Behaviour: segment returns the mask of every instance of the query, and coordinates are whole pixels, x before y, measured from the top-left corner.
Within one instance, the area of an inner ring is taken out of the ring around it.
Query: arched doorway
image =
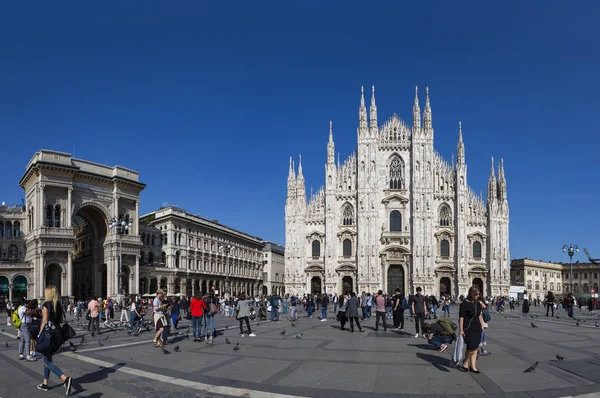
[[[151,278],[150,283],[150,289],[148,293],[153,294],[155,294],[158,289],[158,282],[157,278]]]
[[[485,295],[483,287],[483,280],[480,278],[474,278],[472,282],[475,287],[476,285],[479,289],[480,293],[480,297],[482,297],[482,299]]]
[[[446,295],[451,296],[451,281],[449,277],[442,277],[440,280],[440,296],[442,295]]]
[[[139,283],[140,287],[140,291],[139,293],[143,295],[144,294],[149,293],[148,288],[149,287],[147,281],[148,280],[144,277],[142,278],[140,278]]]
[[[49,265],[46,269],[45,278],[45,282],[46,286],[53,285],[58,289],[59,295],[62,295],[61,286],[61,281],[62,269],[59,264],[54,263]],[[13,297],[14,299],[14,294]]]
[[[391,265],[388,269],[387,282],[388,280],[387,289],[387,293],[390,294],[394,293],[396,289],[400,289],[400,294],[405,295],[404,288],[404,269],[402,265]]]
[[[314,294],[321,294],[321,278],[317,276],[316,276],[311,279],[311,293]]]
[[[343,294],[347,294],[352,292],[353,290],[353,281],[352,277],[348,276],[344,276],[342,280],[342,291],[339,293]]]
[[[19,300],[23,297],[27,297],[27,291],[28,285],[26,277],[22,275],[19,275],[14,278],[13,283],[13,293],[12,298],[13,302]],[[61,288],[58,285],[57,288]]]
[[[108,222],[102,210],[93,205],[87,205],[80,208],[72,217],[72,227],[75,238],[72,267],[72,293],[76,298],[106,297],[108,291],[106,263],[104,256],[104,246],[108,230]]]
[[[201,289],[202,295],[206,295],[208,291],[207,281],[205,280],[203,280],[201,285]]]
[[[160,289],[162,289],[167,295],[167,279],[166,277],[162,277],[160,281]]]
[[[0,276],[0,301],[4,302],[8,300],[9,294],[9,279],[5,276]]]

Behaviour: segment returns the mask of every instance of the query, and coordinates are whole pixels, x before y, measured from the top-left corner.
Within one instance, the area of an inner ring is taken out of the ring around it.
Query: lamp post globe
[[[119,237],[119,258],[118,262],[117,283],[117,295],[116,299],[118,303],[121,303],[125,295],[125,291],[123,288],[122,279],[123,275],[122,268],[122,249],[123,235],[127,235],[132,228],[132,220],[127,216],[120,216],[119,218],[113,217],[109,225],[110,230],[114,231]]]
[[[570,293],[573,293],[573,278],[572,259],[574,255],[574,254],[579,252],[579,247],[576,245],[568,244],[570,245],[565,244],[562,248],[563,252],[568,254],[570,261],[570,268],[569,287]]]

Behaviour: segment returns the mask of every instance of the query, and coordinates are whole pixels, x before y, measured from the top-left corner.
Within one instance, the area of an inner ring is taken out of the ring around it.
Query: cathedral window
[[[390,232],[401,232],[402,230],[402,217],[400,211],[396,210],[393,210],[390,214]]]
[[[175,257],[175,268],[179,268],[180,264],[180,253],[181,252],[177,251]]]
[[[18,248],[16,245],[12,244],[8,246],[8,258],[11,260],[16,260],[18,257]]]
[[[50,205],[47,205],[46,208],[46,227],[52,227],[53,219],[52,213],[53,209],[54,208]]]
[[[354,216],[353,208],[350,204],[346,204],[343,209],[342,218],[342,224],[345,226],[353,226]]]
[[[14,224],[14,228],[13,226],[14,231],[14,235],[15,237],[19,237],[20,235],[20,223],[19,221],[15,221]]]
[[[448,240],[444,239],[440,241],[440,254],[442,258],[449,258],[450,256],[450,245]]]
[[[448,227],[451,226],[451,217],[452,219],[450,207],[446,204],[443,204],[440,209],[439,216],[439,225],[444,227]]]
[[[395,155],[392,159],[389,166],[389,189],[394,190],[405,189],[404,182],[404,162],[399,156]]]
[[[352,243],[350,239],[345,239],[343,242],[343,256],[346,257],[351,257],[352,255]]]
[[[152,252],[151,251],[148,255],[148,263],[152,264],[153,262],[154,264],[154,256]]]
[[[320,241],[316,240],[313,240],[312,245],[312,258],[314,259],[318,259],[320,256]]]
[[[60,228],[60,220],[61,210],[61,206],[57,204],[54,209],[54,225],[52,225],[56,228]]]
[[[12,236],[12,223],[10,222],[6,222],[5,227],[5,236],[8,237]]]
[[[472,246],[473,256],[474,259],[481,259],[482,255],[482,247],[480,242],[479,241],[475,241]]]

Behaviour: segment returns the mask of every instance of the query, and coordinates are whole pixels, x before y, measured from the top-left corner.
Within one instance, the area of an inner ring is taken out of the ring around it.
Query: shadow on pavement
[[[422,353],[417,353],[416,356],[421,359],[430,363],[437,369],[444,372],[450,372],[449,368],[453,367],[450,359],[446,357],[442,357],[440,356]],[[420,344],[416,346],[421,346]]]
[[[88,373],[78,378],[73,380],[72,393],[73,394],[75,393],[80,394],[86,391],[82,386],[82,384],[91,384],[102,380],[107,379],[109,374],[114,373],[121,367],[126,366],[126,363],[121,362],[109,368],[107,368],[100,366],[96,372]],[[92,397],[97,398],[103,395],[100,393],[95,393],[87,397]]]

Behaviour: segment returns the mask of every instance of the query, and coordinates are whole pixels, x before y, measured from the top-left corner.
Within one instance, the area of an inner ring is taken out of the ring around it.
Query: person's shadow
[[[74,393],[80,394],[86,391],[82,385],[85,384],[91,384],[102,380],[107,379],[109,374],[114,373],[121,367],[126,366],[126,363],[121,362],[111,367],[107,368],[100,366],[98,370],[94,372],[83,375],[78,378],[73,380],[72,389]],[[87,397],[90,398],[97,398],[102,396],[102,393],[95,393]]]
[[[451,358],[441,356],[422,353],[419,352],[415,355],[419,358],[430,363],[439,370],[445,372],[450,372],[449,367],[453,367]]]

